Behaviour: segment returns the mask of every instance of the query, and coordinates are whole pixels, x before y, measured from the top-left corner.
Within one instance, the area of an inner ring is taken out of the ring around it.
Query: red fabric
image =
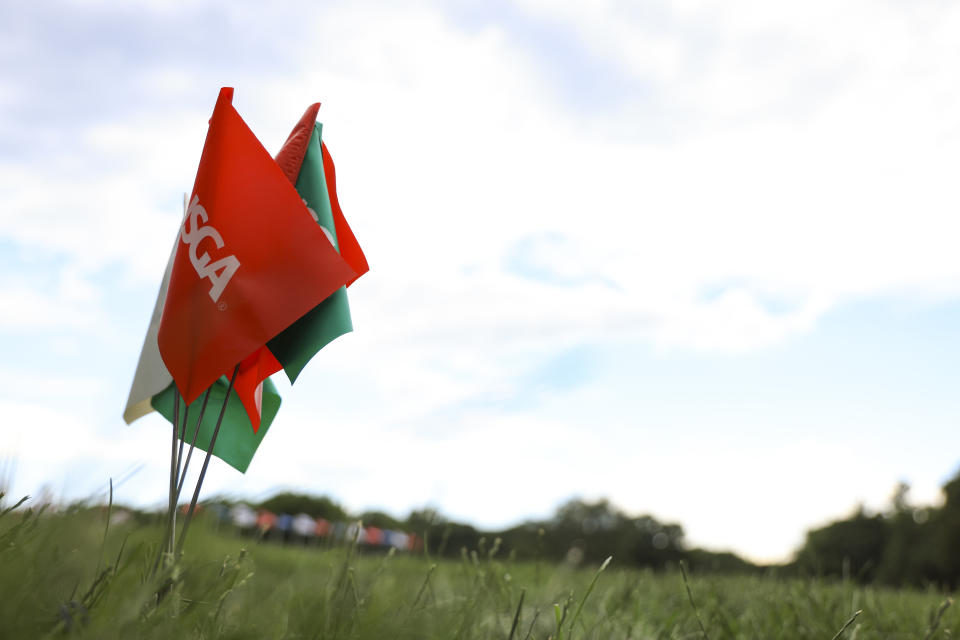
[[[369,267],[361,248],[345,218],[339,204],[336,189],[335,167],[331,156],[325,144],[321,140],[321,145],[324,174],[334,220],[336,237],[339,246],[340,254],[355,272],[355,276],[348,282],[347,286],[364,274],[369,271]]]
[[[242,362],[234,384],[234,388],[250,420],[254,432],[257,432],[261,422],[262,410],[262,382],[271,375],[281,370],[282,365],[269,350],[266,346],[262,346]]]
[[[351,283],[369,270],[369,266],[356,238],[349,226],[339,204],[336,189],[336,178],[334,162],[325,144],[321,139],[322,159],[325,179],[334,220],[335,232],[341,255],[356,273]],[[313,132],[320,104],[314,102],[305,112],[293,129],[276,157],[276,161],[290,182],[295,185],[299,176],[306,150]]]
[[[242,362],[235,386],[239,397],[245,408],[255,433],[261,420],[262,381],[283,367],[265,346]],[[362,251],[339,206],[336,192],[335,171],[332,159],[325,145],[321,142],[323,167],[334,218],[335,229],[341,249],[341,255],[356,273],[354,280],[369,269]],[[308,107],[291,132],[275,158],[276,162],[292,185],[296,184],[315,125],[320,103],[314,103]]]
[[[276,161],[291,184],[296,184],[302,166],[303,160],[313,132],[320,104],[315,102],[307,109],[290,134],[276,157]]]
[[[242,362],[235,386],[238,396],[243,404],[255,433],[258,429],[261,419],[262,381],[283,367],[265,346]],[[334,218],[335,229],[339,240],[341,255],[359,276],[368,271],[366,260],[339,206],[336,192],[335,171],[332,159],[325,145],[321,142],[323,167]],[[292,185],[296,184],[315,125],[320,103],[314,103],[308,107],[291,132],[274,159]]]
[[[328,242],[321,228],[314,222],[293,186],[231,105],[233,90],[225,87],[220,93],[210,123],[187,215],[183,221],[158,334],[159,351],[181,394],[189,404],[222,375],[226,375],[277,334],[357,275]],[[213,276],[201,274],[202,268],[222,263],[232,257],[240,264],[217,293]]]
[[[242,362],[235,384],[236,393],[244,406],[254,431],[258,431],[262,414],[262,382],[271,375],[281,370],[282,366],[268,349],[264,346],[251,355]],[[315,103],[307,109],[288,137],[275,160],[291,184],[296,184],[315,123],[320,103]]]

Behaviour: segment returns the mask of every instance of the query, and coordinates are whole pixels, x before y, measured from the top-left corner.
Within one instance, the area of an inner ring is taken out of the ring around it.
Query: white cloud
[[[31,332],[65,328],[93,328],[102,317],[99,308],[76,300],[77,296],[83,294],[82,290],[88,286],[84,283],[79,285],[80,290],[73,288],[66,290],[59,288],[48,292],[20,285],[4,283],[0,280],[0,297],[3,301],[0,311],[0,330],[14,332],[31,331]]]
[[[493,24],[466,34],[429,7],[401,10],[347,4],[305,16],[316,36],[290,46],[295,64],[259,77],[263,91],[238,88],[238,107],[273,150],[302,106],[321,98],[328,139],[339,163],[342,199],[383,285],[371,295],[415,289],[424,300],[438,301],[421,320],[437,334],[456,330],[465,317],[511,318],[520,296],[537,321],[549,324],[571,296],[597,302],[596,313],[612,327],[628,326],[641,316],[648,325],[647,338],[697,349],[741,350],[758,347],[810,327],[835,301],[919,287],[953,295],[957,272],[948,240],[956,230],[950,168],[957,154],[958,96],[947,81],[959,51],[948,37],[955,13],[936,24],[885,10],[870,17],[874,30],[853,29],[867,8],[846,9],[838,15],[828,6],[760,12],[749,5],[663,6],[651,15],[633,16],[595,6],[531,6],[536,15],[564,24],[611,64],[626,64],[629,73],[642,76],[637,59],[661,68],[663,100],[692,120],[676,145],[662,146],[594,134],[591,120],[605,119],[604,131],[631,130],[645,111],[603,113],[585,118],[555,103],[527,46]],[[194,108],[160,114],[141,108],[128,117],[86,125],[67,154],[40,173],[29,167],[6,166],[4,233],[23,244],[59,251],[90,270],[116,264],[145,283],[154,281],[166,252],[181,190],[189,189],[206,117]],[[598,274],[621,287],[622,296],[598,294],[585,285],[563,292],[497,272],[504,255],[519,238],[547,229],[570,235],[582,264],[569,267]],[[203,85],[202,73],[162,66],[147,69],[142,81],[176,94]],[[476,284],[460,277],[462,268],[483,268],[487,283],[470,292],[477,301],[466,315],[449,297]],[[766,313],[758,294],[788,291],[803,318]],[[700,300],[702,288],[732,281],[746,282],[721,307]],[[706,46],[711,56],[705,68],[688,61]],[[839,80],[815,91],[820,71]],[[796,94],[809,103],[798,116],[791,106]],[[675,53],[643,54],[650,46]],[[770,331],[752,331],[758,321]]]
[[[8,488],[11,496],[36,495],[45,487],[52,490],[57,500],[85,498],[106,488],[111,477],[115,482],[127,476],[132,469],[141,468],[142,479],[149,477],[148,494],[132,493],[129,489],[123,494],[117,494],[117,501],[144,505],[150,502],[149,494],[160,494],[164,481],[162,456],[152,455],[159,451],[169,451],[169,444],[164,450],[163,441],[170,442],[160,431],[121,429],[105,433],[89,415],[49,401],[49,397],[18,401],[0,398],[0,408],[10,429],[0,450],[0,463],[6,464],[11,484]],[[37,388],[56,395],[61,389],[51,386],[59,382],[74,382],[52,378]],[[76,398],[74,391],[96,388],[82,382],[79,387],[65,388],[68,398]]]

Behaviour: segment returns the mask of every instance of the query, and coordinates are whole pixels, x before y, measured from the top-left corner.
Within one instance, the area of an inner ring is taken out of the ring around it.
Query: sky
[[[899,481],[908,482],[916,504],[936,504],[960,457],[960,260],[957,255],[960,152],[960,6],[946,0],[757,2],[733,0],[402,2],[137,2],[42,0],[0,4],[0,475],[11,496],[102,497],[111,478],[119,503],[160,507],[166,500],[170,429],[156,413],[126,427],[121,416],[162,273],[198,163],[210,115],[220,86],[235,86],[234,105],[272,155],[309,103],[320,101],[324,138],[336,160],[340,201],[372,267],[349,291],[355,331],[322,350],[293,387],[276,375],[284,405],[246,475],[214,460],[203,493],[260,499],[280,489],[330,495],[355,512],[376,508],[400,516],[423,506],[488,529],[548,516],[569,498],[608,498],[625,512],[682,524],[689,545],[736,552],[758,561],[784,561],[802,544],[806,530],[849,515],[858,505],[881,512]]]

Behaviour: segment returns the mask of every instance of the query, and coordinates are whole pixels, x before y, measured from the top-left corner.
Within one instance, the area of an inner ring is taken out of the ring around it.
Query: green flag
[[[261,423],[258,431],[254,432],[246,411],[235,391],[231,392],[213,454],[241,472],[246,471],[261,441],[265,437],[282,401],[273,382],[268,378],[263,382]],[[195,446],[207,452],[229,382],[224,375],[210,387],[210,395],[196,439]],[[172,423],[175,386],[171,385],[150,399],[152,407]],[[187,444],[192,443],[205,392],[189,406],[187,423],[182,435]],[[180,420],[183,421],[184,407],[181,399]]]
[[[342,287],[267,343],[267,347],[280,363],[291,382],[295,380],[312,357],[332,340],[353,330],[346,290]],[[295,184],[297,190],[310,211],[333,245],[339,251],[332,201],[325,174],[321,143],[322,125],[316,122],[312,130]]]

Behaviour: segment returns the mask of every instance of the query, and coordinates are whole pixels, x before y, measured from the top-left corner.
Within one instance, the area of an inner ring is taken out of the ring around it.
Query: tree
[[[808,532],[805,543],[797,556],[797,565],[802,571],[819,575],[835,576],[855,579],[862,582],[868,582],[874,578],[889,539],[887,523],[882,516],[867,516],[861,505],[852,517],[846,520],[836,521],[822,528]]]
[[[326,496],[314,496],[286,492],[275,495],[257,506],[277,514],[285,513],[292,514],[305,513],[315,518],[323,518],[331,522],[344,521],[350,519],[347,513],[337,502]]]
[[[398,520],[388,514],[378,511],[367,511],[360,515],[360,520],[364,526],[373,526],[381,529],[396,530],[401,530],[405,527]]]

